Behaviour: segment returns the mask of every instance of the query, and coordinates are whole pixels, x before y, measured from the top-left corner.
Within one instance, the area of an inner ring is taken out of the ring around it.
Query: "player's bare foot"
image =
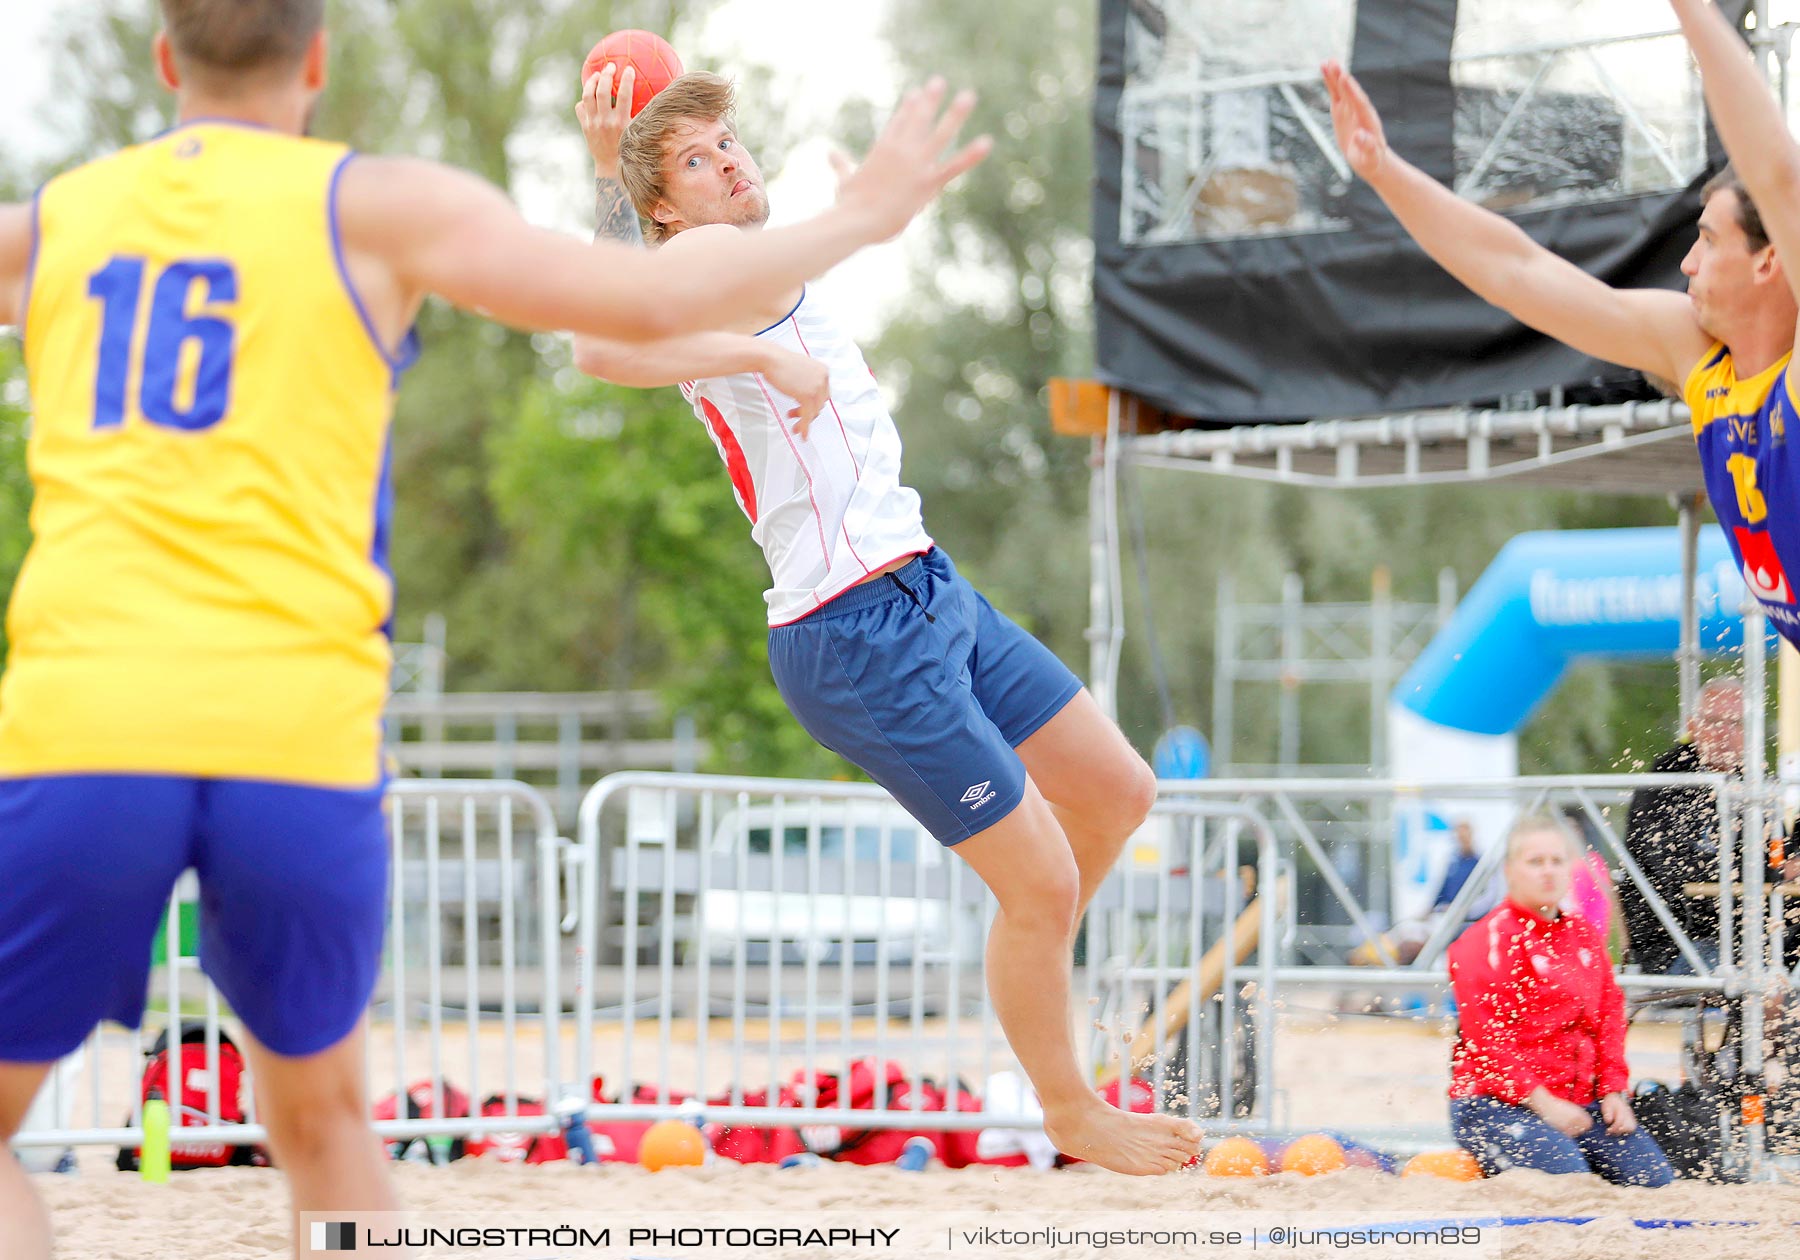
[[[1123,1112],[1096,1098],[1046,1112],[1045,1132],[1062,1153],[1119,1173],[1143,1176],[1164,1174],[1183,1167],[1200,1154],[1203,1134],[1195,1123],[1174,1116]]]

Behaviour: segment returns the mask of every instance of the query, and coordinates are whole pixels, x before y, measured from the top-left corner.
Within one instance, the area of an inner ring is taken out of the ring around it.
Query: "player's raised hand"
[[[942,78],[934,78],[922,88],[908,92],[858,168],[850,169],[842,156],[834,156],[840,179],[838,203],[869,213],[880,230],[879,240],[894,236],[951,181],[983,160],[991,149],[991,139],[983,135],[945,156],[976,104],[974,92],[960,91],[946,108],[943,104],[946,88]]]
[[[596,175],[601,178],[616,179],[622,133],[630,120],[636,70],[628,62],[620,74],[615,95],[613,85],[616,63],[609,62],[584,82],[582,98],[576,105],[576,115],[595,165]]]
[[[1328,60],[1322,66],[1323,80],[1330,96],[1332,120],[1337,144],[1353,171],[1367,181],[1373,181],[1381,172],[1389,152],[1380,116],[1357,81],[1338,61]]]
[[[770,362],[765,366],[763,374],[774,387],[794,401],[796,405],[788,411],[788,417],[797,421],[793,430],[803,439],[808,438],[812,422],[829,400],[829,371],[825,364],[818,359],[784,350],[776,350]]]

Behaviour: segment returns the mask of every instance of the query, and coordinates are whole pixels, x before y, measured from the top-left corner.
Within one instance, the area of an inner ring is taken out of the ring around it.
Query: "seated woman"
[[[1669,1184],[1675,1173],[1653,1139],[1639,1128],[1627,1097],[1629,1078],[1624,1052],[1626,1025],[1623,994],[1614,978],[1603,935],[1583,917],[1560,909],[1570,890],[1575,844],[1560,820],[1539,814],[1518,820],[1507,836],[1504,875],[1508,897],[1455,941],[1447,954],[1460,1020],[1449,1093],[1453,1134],[1490,1175],[1515,1167],[1551,1172],[1594,1172],[1616,1184],[1654,1187]]]

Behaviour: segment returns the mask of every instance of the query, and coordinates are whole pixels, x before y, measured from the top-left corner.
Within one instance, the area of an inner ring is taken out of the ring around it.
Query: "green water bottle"
[[[142,1125],[144,1134],[140,1162],[141,1177],[145,1182],[166,1183],[170,1172],[170,1117],[169,1108],[160,1091],[152,1089],[143,1106]]]

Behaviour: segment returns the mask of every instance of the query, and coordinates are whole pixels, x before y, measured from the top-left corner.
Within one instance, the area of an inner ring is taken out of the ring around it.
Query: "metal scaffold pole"
[[[1118,461],[1120,454],[1120,393],[1111,391],[1107,402],[1107,434],[1093,439],[1090,458],[1089,519],[1090,599],[1088,688],[1106,716],[1117,719],[1117,682],[1123,631],[1121,612],[1121,563],[1119,553]]]
[[[1745,732],[1744,785],[1746,798],[1741,831],[1741,867],[1743,887],[1743,1068],[1741,1116],[1749,1171],[1754,1178],[1762,1173],[1765,1148],[1764,1003],[1770,977],[1766,954],[1765,919],[1768,909],[1764,886],[1768,813],[1765,797],[1766,715],[1766,623],[1760,602],[1747,594],[1744,621],[1744,678]]]
[[[1227,569],[1220,573],[1216,590],[1213,705],[1213,744],[1215,765],[1219,774],[1227,774],[1234,760],[1234,730],[1236,663],[1236,589],[1233,574]]]
[[[1697,568],[1699,522],[1702,500],[1697,496],[1683,496],[1679,508],[1679,528],[1681,548],[1681,606],[1679,624],[1679,643],[1676,656],[1679,682],[1679,709],[1677,737],[1684,738],[1692,720],[1698,687],[1698,678],[1701,653],[1698,641]]]
[[[1105,482],[1105,439],[1097,437],[1091,440],[1089,502],[1089,562],[1090,566],[1089,623],[1086,633],[1089,655],[1087,680],[1090,690],[1105,712],[1107,707],[1103,692],[1107,648],[1111,635],[1109,620],[1111,603],[1108,581],[1107,539],[1110,521]]]

